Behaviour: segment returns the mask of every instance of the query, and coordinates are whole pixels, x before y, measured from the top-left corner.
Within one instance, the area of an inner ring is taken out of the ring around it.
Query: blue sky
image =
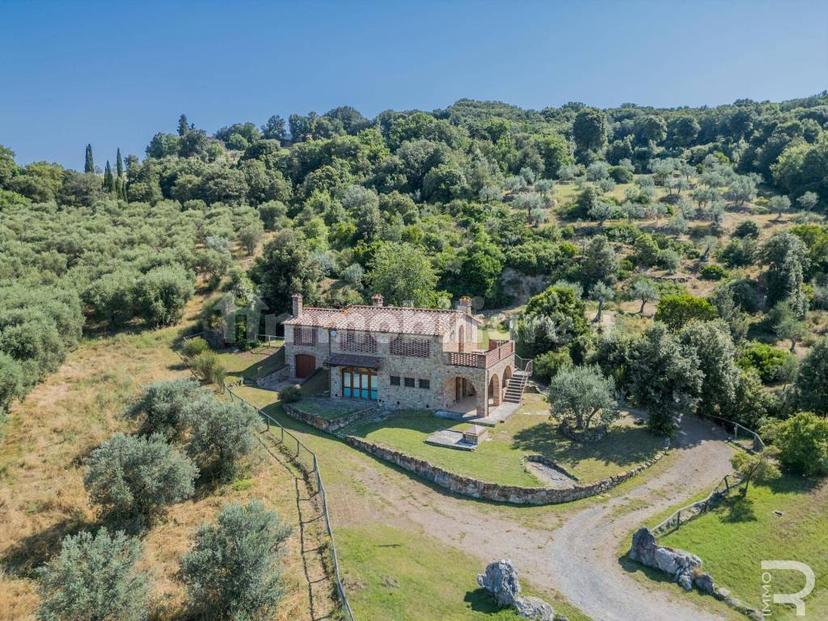
[[[386,109],[433,109],[447,106],[459,98],[495,99],[534,109],[578,100],[602,107],[628,102],[660,106],[721,104],[743,97],[776,100],[809,95],[828,88],[828,1],[760,0],[501,2],[444,1],[440,2],[291,2],[128,2],[0,0],[0,143],[15,150],[19,163],[43,159],[81,168],[85,143],[92,142],[97,164],[113,158],[116,148],[143,156],[146,144],[156,131],[174,131],[179,113],[210,132],[238,120],[262,123],[272,114],[324,112],[337,105],[350,104],[369,116]]]

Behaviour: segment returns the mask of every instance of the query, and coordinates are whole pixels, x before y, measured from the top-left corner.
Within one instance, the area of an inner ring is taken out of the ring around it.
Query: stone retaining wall
[[[479,499],[521,505],[540,505],[565,503],[600,494],[620,484],[652,465],[665,454],[661,451],[651,459],[621,474],[587,485],[578,485],[565,489],[546,488],[542,487],[534,488],[504,485],[486,482],[449,472],[426,461],[405,454],[398,451],[351,436],[344,436],[346,443],[367,453],[396,465],[454,493]]]
[[[556,462],[542,455],[536,454],[528,455],[524,458],[526,462],[532,462],[537,463],[560,472],[569,478],[577,482],[579,478],[560,465]]]
[[[365,416],[367,409],[363,409],[343,416],[335,419],[329,419],[310,413],[303,411],[292,404],[284,403],[283,407],[286,413],[293,418],[320,430],[333,434],[341,429]]]

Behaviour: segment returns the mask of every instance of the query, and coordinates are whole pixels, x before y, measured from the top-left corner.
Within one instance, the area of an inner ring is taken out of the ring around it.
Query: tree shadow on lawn
[[[66,536],[76,534],[83,530],[97,527],[96,523],[87,521],[82,512],[78,510],[54,524],[46,528],[21,539],[14,545],[9,548],[0,560],[5,571],[16,576],[34,578],[36,569],[42,566],[60,551],[62,541]]]
[[[721,521],[728,523],[739,523],[757,520],[753,505],[753,501],[748,497],[739,495],[727,500],[723,508],[727,511],[721,517]]]
[[[572,440],[559,433],[557,428],[552,422],[544,422],[519,431],[513,437],[513,448],[538,453],[553,460],[565,462],[592,459],[621,466],[630,466],[644,461],[652,457],[660,448],[659,439],[644,428],[634,427],[614,427],[602,439],[592,442],[581,442]]]

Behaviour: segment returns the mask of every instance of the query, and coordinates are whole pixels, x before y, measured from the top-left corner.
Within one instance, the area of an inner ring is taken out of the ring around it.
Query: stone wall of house
[[[298,354],[306,354],[313,355],[315,359],[315,368],[320,368],[325,360],[328,358],[329,352],[328,334],[327,330],[317,328],[317,341],[315,345],[299,345],[294,342],[293,337],[293,330],[291,326],[287,326],[285,330],[285,340],[284,344],[285,352],[285,361],[290,370],[289,377],[296,380],[296,375],[295,356]]]
[[[662,452],[657,453],[653,458],[627,471],[600,481],[585,485],[577,484],[570,488],[560,489],[542,487],[534,488],[504,485],[487,482],[449,472],[424,460],[413,457],[392,449],[351,436],[347,436],[343,439],[350,445],[374,456],[394,464],[454,493],[479,499],[521,505],[534,505],[557,504],[574,501],[602,493],[629,479],[652,465],[663,456]]]

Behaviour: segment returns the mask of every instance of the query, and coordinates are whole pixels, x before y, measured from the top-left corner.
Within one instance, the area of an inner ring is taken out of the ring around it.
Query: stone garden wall
[[[292,404],[285,403],[283,406],[286,413],[293,418],[315,428],[332,434],[352,423],[364,417],[368,408],[356,411],[334,419],[329,419],[302,410]]]
[[[350,445],[374,456],[394,464],[456,494],[491,501],[522,505],[537,505],[565,503],[600,494],[624,482],[655,463],[663,456],[663,452],[659,452],[651,459],[627,471],[609,478],[587,485],[577,484],[570,488],[560,489],[542,487],[534,488],[504,485],[486,482],[449,472],[426,461],[405,454],[398,451],[351,436],[347,436],[343,439]]]

